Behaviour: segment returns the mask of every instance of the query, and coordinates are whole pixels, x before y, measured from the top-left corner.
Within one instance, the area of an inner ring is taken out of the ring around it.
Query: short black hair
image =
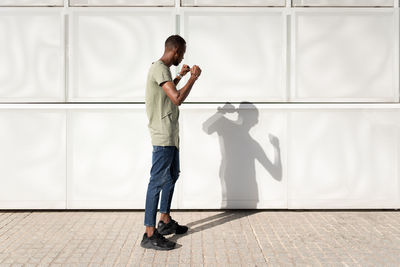
[[[165,42],[165,47],[169,49],[173,49],[176,48],[180,49],[184,47],[186,44],[186,42],[181,36],[177,35],[173,35],[169,37],[168,37],[166,41]]]

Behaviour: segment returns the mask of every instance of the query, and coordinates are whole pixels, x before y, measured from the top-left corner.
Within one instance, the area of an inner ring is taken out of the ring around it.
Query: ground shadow
[[[184,236],[190,235],[190,234],[206,230],[216,226],[218,226],[229,222],[235,220],[248,216],[258,213],[260,211],[254,210],[225,210],[218,214],[214,215],[186,224],[189,228],[188,232],[183,235],[174,235],[167,239],[177,242],[178,239]]]

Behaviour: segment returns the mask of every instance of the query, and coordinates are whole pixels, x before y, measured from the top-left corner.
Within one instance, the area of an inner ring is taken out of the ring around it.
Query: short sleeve
[[[169,68],[166,66],[159,64],[161,65],[156,66],[156,67],[153,74],[154,76],[154,78],[158,85],[161,86],[161,84],[168,81],[172,81],[171,73]]]

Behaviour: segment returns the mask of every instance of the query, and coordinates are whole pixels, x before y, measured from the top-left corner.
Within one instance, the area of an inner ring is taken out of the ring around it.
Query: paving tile
[[[154,266],[315,266],[400,266],[400,213],[396,211],[245,211],[172,211],[174,219],[190,227],[189,233],[181,236],[167,236],[181,245],[173,251],[157,251],[140,248],[140,241],[144,232],[143,219],[144,211],[117,211],[0,211],[0,266]]]

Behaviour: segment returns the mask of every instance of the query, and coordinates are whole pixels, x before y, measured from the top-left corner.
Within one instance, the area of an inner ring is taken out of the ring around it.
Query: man
[[[163,56],[157,61],[152,63],[147,77],[146,94],[146,110],[149,121],[149,128],[153,146],[151,175],[147,190],[144,222],[146,229],[141,243],[141,247],[159,250],[169,250],[175,248],[176,243],[168,240],[162,235],[175,234],[182,234],[187,232],[188,227],[179,225],[170,215],[170,207],[174,190],[174,186],[178,178],[180,172],[179,163],[179,126],[178,122],[179,114],[179,110],[178,106],[184,101],[190,92],[192,87],[201,73],[201,69],[196,65],[191,68],[184,64],[178,76],[173,81],[169,67],[172,65],[178,66],[183,59],[186,51],[186,43],[184,39],[178,35],[168,37],[165,43],[165,50]],[[190,77],[185,86],[181,89],[177,91],[176,86],[182,77],[188,73],[190,70]],[[156,216],[160,193],[162,191],[160,207],[161,215],[157,230],[155,228]]]

